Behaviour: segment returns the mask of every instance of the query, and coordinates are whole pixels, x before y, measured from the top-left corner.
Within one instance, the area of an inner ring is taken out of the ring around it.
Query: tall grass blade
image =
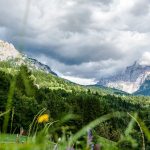
[[[93,121],[87,125],[78,132],[70,139],[69,143],[69,147],[71,147],[71,145],[86,133],[89,129],[93,129],[94,128],[101,123],[106,121],[114,117],[115,117],[119,118],[128,115],[126,113],[120,112],[113,112],[115,113],[111,113],[103,116]]]
[[[14,94],[16,82],[16,77],[13,77],[13,78],[10,84],[10,89],[9,90],[7,102],[6,107],[6,111],[11,110],[12,106],[12,101]],[[7,131],[8,124],[9,120],[10,111],[4,116],[3,131],[5,134]]]

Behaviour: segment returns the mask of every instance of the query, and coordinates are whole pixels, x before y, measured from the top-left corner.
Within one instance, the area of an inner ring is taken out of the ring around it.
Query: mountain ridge
[[[128,93],[132,94],[138,91],[144,82],[150,74],[150,66],[146,65],[141,65],[137,60],[133,65],[126,67],[126,69],[124,71],[113,76],[111,76],[107,78],[102,78],[97,84],[97,85],[101,85],[107,87],[114,88]]]
[[[108,77],[104,78],[106,77],[101,78],[97,84],[95,85],[91,85],[91,87],[94,86],[101,88],[101,89],[106,87],[107,88],[115,89],[119,92],[121,91],[126,93],[133,94],[135,93],[136,95],[141,94],[142,94],[143,91],[147,91],[146,87],[148,87],[150,90],[150,86],[147,86],[148,82],[150,79],[148,78],[150,75],[150,66],[148,65],[141,65],[139,61],[135,61],[133,65],[127,67],[121,72],[116,74],[116,75]],[[27,65],[30,70],[34,69],[37,70],[41,70],[45,72],[45,73],[49,73],[53,75],[58,76],[55,72],[51,70],[51,68],[47,65],[44,64],[33,58],[31,58],[18,51],[13,45],[13,44],[0,40],[0,61],[10,61],[11,64],[15,66]],[[150,94],[150,93],[146,92],[148,93],[149,96]]]
[[[22,53],[21,53],[15,48],[13,44],[0,40],[0,61],[8,61],[8,60],[12,62],[12,64],[20,66],[20,65],[24,65],[24,64],[28,66],[29,68],[29,69],[33,70],[31,69],[41,70],[47,73],[50,73],[56,76],[57,76],[57,74],[51,70],[51,68],[47,65],[44,64],[33,58],[28,57]]]

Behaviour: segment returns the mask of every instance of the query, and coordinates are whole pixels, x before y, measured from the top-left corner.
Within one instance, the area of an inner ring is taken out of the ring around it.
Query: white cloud
[[[60,76],[63,78],[71,81],[78,84],[83,85],[92,85],[97,83],[98,82],[93,79],[80,78],[71,76]]]
[[[24,41],[24,51],[42,61],[52,67],[52,69],[63,74],[65,76],[87,79],[93,81],[93,79],[97,80],[103,76],[108,76],[122,69],[126,66],[131,64],[136,60],[140,59],[143,54],[143,62],[148,61],[147,55],[150,51],[150,4],[148,0],[119,0],[121,1],[115,0],[39,0],[41,1],[34,0],[0,0],[0,14],[4,14],[0,16],[0,38],[6,40],[13,42],[17,48],[20,48],[21,42]],[[30,2],[30,7],[26,8],[28,1]],[[22,35],[24,36],[24,40],[22,40]],[[28,9],[28,13],[24,11]]]
[[[143,65],[150,65],[150,52],[144,52],[144,54],[143,54],[141,59],[140,60],[140,64]]]

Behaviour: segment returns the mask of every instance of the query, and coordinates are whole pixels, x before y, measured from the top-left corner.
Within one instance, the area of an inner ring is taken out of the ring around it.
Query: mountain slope
[[[134,93],[134,95],[139,95],[150,96],[150,76],[148,76],[144,82],[140,87],[139,90]]]
[[[136,61],[133,65],[126,68],[125,71],[122,72],[114,76],[112,76],[108,78],[103,78],[96,84],[98,85],[102,85],[102,86],[114,88],[119,90],[124,91],[131,94],[132,93],[133,93],[139,90],[141,85],[143,84],[146,79],[150,74],[150,66],[141,65],[137,62]]]
[[[51,70],[52,69],[48,66],[43,64],[35,59],[27,57],[27,56],[21,53],[17,50],[15,48],[13,45],[3,41],[0,41],[0,70],[2,70],[8,73],[12,73],[14,74],[18,71],[20,66],[22,65],[26,65],[32,71],[35,78],[35,84],[39,87],[47,87],[57,89],[66,89],[69,91],[71,91],[75,89],[83,90],[84,87],[87,91],[87,89],[91,89],[93,91],[99,91],[100,93],[125,95],[128,93],[144,95],[150,95],[149,91],[149,87],[148,80],[146,80],[150,74],[150,66],[145,66],[141,65],[137,62],[136,62],[131,66],[127,67],[124,71],[114,76],[112,76],[108,78],[103,78],[95,85],[88,86],[82,87],[84,86],[79,86],[66,80],[59,78],[55,78],[50,75],[55,75],[53,76],[57,77],[57,74]]]
[[[101,85],[91,85],[89,86],[85,86],[88,88],[95,91],[101,91],[101,93],[113,94],[118,95],[131,95],[123,91],[116,89],[108,87],[105,87]]]
[[[3,41],[0,41],[0,71],[4,72],[8,74],[15,75],[20,71],[20,67],[23,65],[27,66],[30,71],[32,72],[32,76],[31,77],[34,82],[35,85],[39,88],[47,88],[57,90],[61,89],[69,92],[76,90],[74,91],[81,91],[85,90],[83,87],[70,82],[59,77],[57,75],[55,72],[53,72],[49,66],[43,64],[37,60],[32,58],[30,58],[16,50],[14,46],[13,45]]]
[[[17,51],[13,45],[7,42],[5,42],[0,40],[0,61],[7,61],[7,62],[9,61],[12,65],[17,66],[23,65],[23,64],[28,66],[29,69],[41,70],[47,73],[50,73],[57,76],[57,74],[51,70],[52,69],[48,66],[43,64],[35,59],[27,57],[27,56],[21,53],[18,50]]]
[[[35,59],[27,57],[26,56],[25,62],[30,69],[42,70],[47,73],[50,73],[56,76],[57,76],[57,74],[51,70],[51,68],[47,65],[43,64]]]
[[[13,75],[18,73],[21,65],[26,65],[32,72],[32,76],[30,77],[34,80],[34,84],[39,88],[47,88],[57,90],[62,89],[69,92],[76,91],[87,91],[88,88],[94,92],[97,91],[105,95],[105,94],[109,93],[113,94],[115,93],[111,91],[111,92],[105,88],[102,87],[97,89],[97,90],[95,88],[91,87],[86,87],[78,85],[67,80],[61,78],[57,76],[57,74],[51,70],[52,69],[48,66],[43,64],[35,59],[27,57],[28,56],[24,55],[17,50],[15,48],[13,45],[6,42],[0,41],[0,70]]]
[[[6,42],[0,40],[0,61],[4,61],[10,59],[21,58],[22,56],[20,52],[19,54],[19,50],[18,52],[13,45]]]

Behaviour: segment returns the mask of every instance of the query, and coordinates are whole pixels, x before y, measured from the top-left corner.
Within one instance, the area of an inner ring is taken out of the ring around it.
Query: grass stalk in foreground
[[[10,110],[11,110],[12,106],[12,101],[14,94],[16,83],[16,77],[13,77],[13,78],[10,84],[10,87],[8,95],[7,103],[6,107],[6,111]],[[9,121],[10,111],[4,116],[3,131],[3,133],[6,133],[7,131],[8,123]]]

